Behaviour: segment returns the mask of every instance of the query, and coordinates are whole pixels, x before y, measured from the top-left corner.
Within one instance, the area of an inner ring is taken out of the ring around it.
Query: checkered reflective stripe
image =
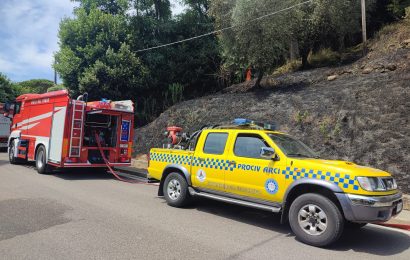
[[[175,164],[187,165],[191,165],[191,161],[192,157],[191,155],[179,155],[175,154],[157,153],[150,153],[150,158],[152,161],[165,162]]]
[[[232,171],[236,168],[236,165],[229,162],[229,160],[225,160],[212,158],[204,158],[204,160],[200,160],[199,157],[194,157],[193,160],[192,166],[196,166],[201,167],[213,169],[225,170],[229,170]]]
[[[359,187],[355,177],[348,174],[344,174],[328,172],[323,171],[319,170],[316,171],[312,169],[298,168],[292,168],[288,167],[284,170],[282,170],[282,174],[285,175],[285,179],[290,179],[297,180],[303,178],[311,178],[329,181],[334,183],[339,186],[346,189],[351,188],[354,190],[359,190]]]

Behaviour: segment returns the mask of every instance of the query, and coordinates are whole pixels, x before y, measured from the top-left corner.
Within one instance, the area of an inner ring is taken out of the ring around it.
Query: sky
[[[72,11],[76,4],[68,0],[0,0],[0,73],[4,74],[11,80],[15,82],[38,78],[54,80],[54,72],[52,68],[53,58],[53,53],[59,50],[57,35],[60,21],[65,17],[72,17]],[[174,14],[179,13],[184,9],[178,4],[178,0],[171,0]]]

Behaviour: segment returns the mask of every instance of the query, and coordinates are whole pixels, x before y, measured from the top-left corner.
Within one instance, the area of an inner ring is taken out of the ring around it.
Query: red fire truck
[[[39,173],[49,173],[52,167],[64,168],[73,167],[106,167],[107,163],[111,166],[129,166],[131,162],[131,153],[133,133],[133,115],[134,110],[132,101],[113,101],[105,100],[93,102],[87,102],[87,94],[82,95],[75,99],[71,99],[66,90],[61,90],[42,94],[25,94],[20,96],[14,101],[5,105],[5,115],[12,118],[11,134],[8,140],[8,149],[9,159],[12,164],[30,161],[35,161],[36,168]]]

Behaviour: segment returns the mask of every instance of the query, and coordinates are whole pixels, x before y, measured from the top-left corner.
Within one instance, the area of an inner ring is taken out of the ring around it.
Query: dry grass
[[[282,75],[283,74],[296,71],[300,69],[301,65],[302,65],[301,60],[294,60],[292,61],[288,61],[283,65],[275,70],[272,74],[274,76]]]
[[[372,50],[377,52],[384,53],[400,48],[405,40],[410,39],[410,18],[408,18],[403,20],[396,23],[390,24],[385,26],[376,34],[375,38],[371,40],[369,45]]]
[[[322,49],[315,53],[310,53],[310,54],[308,58],[309,63],[314,67],[319,67],[330,66],[335,65],[340,63],[341,59],[341,55],[337,52],[334,51],[329,48],[325,48],[327,49]]]

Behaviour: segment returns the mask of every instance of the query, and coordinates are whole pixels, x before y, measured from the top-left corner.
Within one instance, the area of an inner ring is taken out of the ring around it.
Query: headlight
[[[386,178],[374,177],[357,177],[357,179],[360,185],[364,190],[369,191],[384,191],[393,190],[397,189],[397,185],[396,181],[392,178],[390,177]]]

